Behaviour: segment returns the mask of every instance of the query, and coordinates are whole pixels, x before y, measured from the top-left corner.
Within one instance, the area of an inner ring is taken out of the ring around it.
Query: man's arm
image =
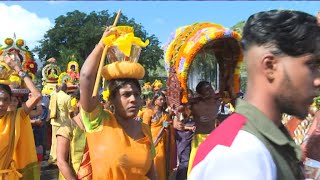
[[[36,87],[32,81],[30,77],[26,76],[22,76],[23,72],[24,73],[22,68],[13,60],[8,56],[5,56],[3,59],[5,63],[7,63],[10,68],[11,68],[17,72],[24,82],[31,93],[31,97],[26,101],[25,106],[23,106],[23,108],[27,115],[28,114],[31,113],[30,112],[37,104],[41,99],[42,96],[40,92]]]
[[[80,100],[82,108],[85,112],[92,112],[100,102],[100,97],[98,96],[92,96],[93,91],[100,60],[104,49],[104,46],[101,40],[92,51],[85,61],[81,69],[80,76],[80,85],[81,83],[80,90],[81,94],[80,95]],[[113,31],[106,29],[102,37],[102,38],[116,33],[116,31]],[[96,78],[100,78],[102,77],[98,77]]]
[[[69,156],[70,144],[70,140],[60,135],[57,135],[57,163],[58,167],[65,179],[71,180],[75,180],[77,179],[72,169],[69,164]]]

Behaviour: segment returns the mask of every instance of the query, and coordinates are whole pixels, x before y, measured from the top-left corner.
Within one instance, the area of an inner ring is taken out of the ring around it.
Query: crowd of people
[[[128,179],[176,180],[195,179],[264,179],[269,180],[282,179],[320,179],[320,129],[318,125],[320,118],[320,101],[311,106],[320,85],[320,33],[319,18],[303,12],[287,10],[273,10],[257,13],[249,17],[244,27],[241,43],[248,75],[245,97],[238,97],[236,107],[231,106],[234,99],[222,100],[222,95],[209,81],[200,81],[194,90],[188,89],[188,103],[182,104],[174,109],[167,103],[167,93],[165,88],[155,88],[144,95],[139,81],[145,74],[144,68],[137,62],[112,62],[103,69],[102,76],[108,80],[108,98],[103,100],[100,95],[93,95],[96,77],[100,61],[106,46],[110,45],[110,40],[121,35],[121,28],[107,28],[103,34],[101,39],[89,55],[81,68],[79,89],[71,94],[67,94],[67,84],[63,83],[57,86],[55,91],[49,96],[43,96],[23,70],[8,56],[3,57],[3,61],[20,76],[30,91],[29,96],[24,99],[11,93],[9,84],[0,84],[0,179],[40,179],[39,161],[47,161],[50,168],[59,168],[59,179],[113,179],[117,180]],[[297,139],[296,126],[306,119],[307,125],[302,140]],[[297,121],[290,120],[284,121],[284,113],[301,120]],[[141,48],[146,45],[140,41]],[[126,67],[120,71],[118,67]]]

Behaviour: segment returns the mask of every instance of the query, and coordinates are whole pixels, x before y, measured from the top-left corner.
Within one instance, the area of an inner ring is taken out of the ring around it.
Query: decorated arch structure
[[[6,38],[3,45],[0,45],[0,56],[3,56],[8,55],[21,66],[22,69],[31,77],[34,82],[35,80],[35,74],[37,71],[37,63],[35,62],[34,57],[32,53],[28,48],[24,39],[17,39],[14,37],[12,38]],[[5,71],[1,71],[1,83],[8,84],[11,88],[12,92],[17,96],[18,96],[29,93],[29,91],[24,83],[17,73],[10,69],[5,63],[1,62],[0,68],[3,69],[8,69]]]
[[[46,61],[49,63],[43,67],[42,72],[42,77],[44,88],[43,86],[42,93],[45,94],[50,95],[52,92],[56,90],[57,85],[61,85],[63,83],[67,84],[67,93],[71,94],[78,90],[79,86],[79,79],[80,77],[79,72],[80,70],[79,65],[73,55],[68,63],[65,71],[63,73],[57,64],[57,60],[54,58],[50,58]]]
[[[217,82],[217,90],[222,93],[230,99],[235,99],[240,89],[240,67],[243,57],[242,51],[239,42],[241,37],[239,33],[230,30],[220,25],[207,22],[202,22],[178,28],[170,37],[168,42],[165,46],[165,65],[168,75],[167,88],[168,86],[168,98],[169,104],[173,104],[188,103],[188,77],[190,69],[198,52],[205,52],[211,54],[216,58],[217,64],[217,68],[216,70],[218,75]]]

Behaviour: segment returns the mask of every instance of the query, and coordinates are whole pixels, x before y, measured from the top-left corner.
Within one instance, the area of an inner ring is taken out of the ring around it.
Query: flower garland
[[[234,77],[233,81],[234,79],[233,84],[234,88],[233,88],[235,92],[239,92],[240,90],[240,67],[242,63],[243,57],[242,50],[241,53],[239,56],[236,67],[234,73]]]
[[[192,44],[193,45],[195,45],[193,37],[197,34],[198,35],[202,33],[198,33],[203,29],[208,27],[212,24],[208,23],[198,23],[190,26],[190,31],[185,33],[184,35],[186,35],[185,40],[181,46],[181,47],[178,52],[177,55],[175,62],[175,67],[178,72],[178,78],[181,84],[182,92],[182,103],[184,103],[188,102],[187,93],[187,83],[188,73],[189,67],[192,61],[195,54],[195,53],[192,52],[198,52],[198,50],[206,43],[200,40],[198,42],[203,45],[199,46],[199,49],[195,51],[191,51]],[[189,50],[189,54],[185,52],[185,49]],[[184,66],[188,68],[185,70]]]
[[[190,29],[190,32],[187,32],[186,35],[185,40],[181,46],[177,55],[175,62],[176,69],[177,69],[180,74],[181,71],[179,67],[180,63],[181,58],[182,59],[186,59],[190,57],[187,56],[189,55],[183,52],[185,52],[185,48],[188,44],[188,43],[193,36],[199,32],[199,29],[201,29],[209,26],[211,24],[209,23],[201,23],[193,25],[192,25]],[[182,64],[184,64],[183,62]]]
[[[62,72],[58,77],[58,84],[65,83],[70,83],[71,82],[71,78],[70,75],[65,72]],[[50,74],[48,77],[50,78]]]
[[[175,31],[176,32],[171,34],[169,40],[165,46],[164,47],[164,51],[166,52],[165,55],[165,62],[167,73],[169,73],[171,65],[172,55],[174,51],[174,49],[173,48],[176,43],[177,39],[177,38],[181,33],[182,31],[183,33],[188,26],[184,26],[179,28]]]
[[[171,45],[167,55],[169,61],[170,67],[172,67],[177,59],[177,56],[179,54],[175,52],[179,52],[179,50],[184,43],[186,39],[188,36],[192,31],[193,26],[187,26],[182,32],[178,34],[176,38]]]
[[[70,71],[71,71],[71,67],[73,64],[75,68],[75,72],[77,72],[78,74],[79,70],[79,65],[77,61],[73,60],[72,60],[68,62],[67,67],[67,72]]]
[[[106,88],[102,93],[103,100],[108,101],[109,100],[110,92],[109,88]]]
[[[175,68],[178,75],[178,78],[181,84],[182,92],[182,103],[188,102],[187,90],[187,86],[188,72],[191,65],[195,56],[202,47],[207,43],[213,40],[227,37],[231,37],[239,41],[241,37],[239,33],[229,30],[220,25],[211,23],[205,23],[196,23],[187,27],[184,27],[184,31],[179,33],[172,41],[167,47],[165,57],[165,63]],[[234,89],[236,92],[240,90],[240,65],[242,61],[243,56],[241,51],[237,61],[237,66],[234,73],[234,80],[233,78],[234,85]],[[183,28],[179,28],[180,31]]]

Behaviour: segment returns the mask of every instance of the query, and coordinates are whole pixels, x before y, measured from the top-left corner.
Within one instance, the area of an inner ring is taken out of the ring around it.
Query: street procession
[[[307,4],[315,10],[299,8],[259,8],[249,11],[231,26],[224,23],[223,19],[234,18],[239,12],[225,12],[213,21],[195,14],[185,15],[188,21],[171,16],[173,23],[170,33],[165,33],[165,42],[161,42],[155,34],[149,34],[145,26],[134,18],[128,8],[119,8],[114,11],[105,6],[103,11],[93,10],[87,13],[76,10],[59,14],[36,42],[28,39],[46,25],[39,20],[33,21],[37,14],[25,15],[31,21],[26,24],[14,20],[16,14],[29,12],[31,3],[0,2],[0,16],[3,20],[0,43],[0,180],[180,180],[320,180],[320,6]],[[138,7],[144,2],[121,2],[135,4],[135,14],[143,14],[146,19],[153,16],[149,6]],[[218,7],[211,6],[212,11],[219,8],[218,4],[236,5],[230,2],[199,2],[189,6],[201,12],[199,4],[208,3]],[[170,14],[173,7],[163,10],[162,2],[153,2],[162,14]],[[151,25],[157,22],[161,25],[166,22],[159,18],[146,26],[162,31]],[[70,2],[70,4],[82,3],[88,5],[88,9],[97,2]],[[48,2],[42,4],[60,7],[59,2]],[[107,2],[109,6],[118,2]],[[177,2],[183,10],[182,2]],[[47,13],[54,12],[48,8]]]

